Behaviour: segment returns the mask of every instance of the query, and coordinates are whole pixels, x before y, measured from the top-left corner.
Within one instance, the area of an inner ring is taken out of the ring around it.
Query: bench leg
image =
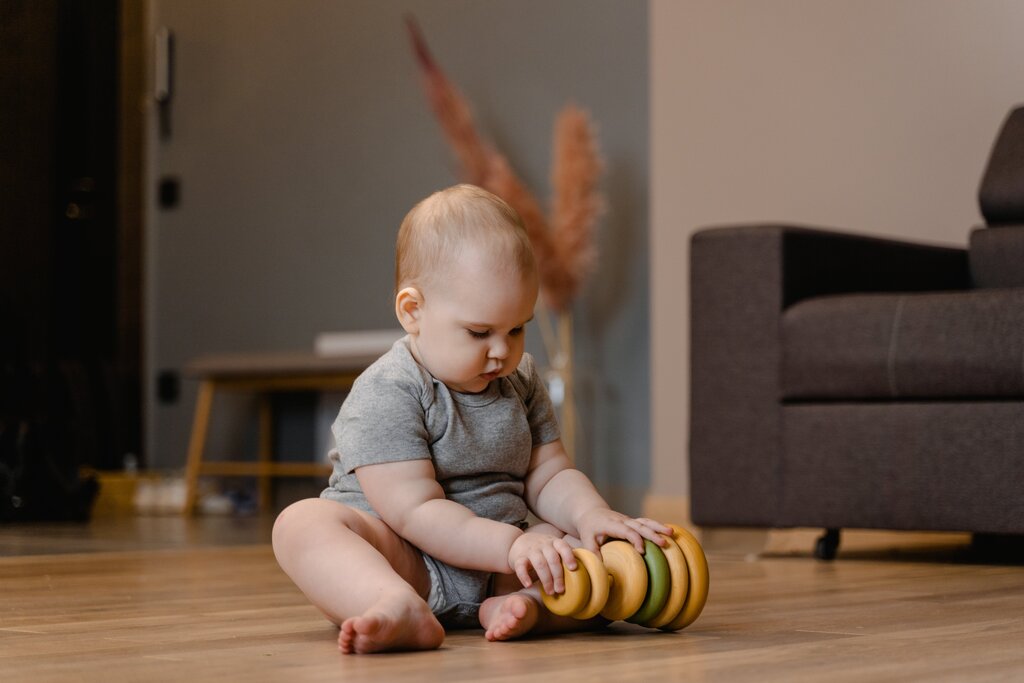
[[[189,446],[186,469],[186,495],[183,513],[188,516],[193,514],[196,502],[198,482],[209,424],[214,392],[214,383],[210,380],[205,380],[200,383]]]
[[[260,463],[268,463],[272,462],[273,442],[273,415],[271,395],[264,393],[259,396],[259,432],[258,455]],[[258,477],[259,510],[264,512],[270,509],[271,489],[271,477],[265,469]]]

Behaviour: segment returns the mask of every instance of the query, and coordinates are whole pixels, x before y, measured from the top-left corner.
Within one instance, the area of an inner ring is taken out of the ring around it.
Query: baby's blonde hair
[[[530,241],[518,213],[501,198],[474,185],[460,184],[434,193],[416,204],[403,219],[397,238],[395,282],[397,292],[408,286],[425,287],[437,273],[442,272],[467,245],[485,246],[500,262],[524,277],[536,275],[537,267]]]

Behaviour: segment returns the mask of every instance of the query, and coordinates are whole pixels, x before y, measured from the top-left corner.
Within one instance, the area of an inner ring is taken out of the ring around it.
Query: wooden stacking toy
[[[643,556],[629,543],[617,539],[600,546],[600,556],[581,547],[573,550],[579,566],[573,571],[564,570],[565,592],[557,595],[542,594],[544,604],[552,613],[584,620],[600,615],[609,620],[624,620],[644,626],[670,631],[680,630],[693,622],[701,613],[707,598],[709,583],[708,567],[703,550],[692,534],[677,525],[669,524],[673,532],[665,549],[646,539]]]

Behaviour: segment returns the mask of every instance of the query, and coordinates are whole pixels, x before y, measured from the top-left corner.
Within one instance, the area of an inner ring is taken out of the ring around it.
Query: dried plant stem
[[[539,300],[536,309],[536,318],[541,335],[542,341],[549,364],[553,364],[561,345],[551,320],[551,310],[546,306],[542,300]]]
[[[564,385],[564,397],[562,405],[562,442],[571,461],[575,462],[575,441],[576,421],[574,391],[573,327],[571,313],[567,311],[561,311],[558,316],[559,339],[561,343],[562,368],[561,372]]]
[[[554,151],[551,178],[553,193],[550,240],[552,260],[557,264],[557,278],[553,278],[549,288],[554,308],[561,311],[568,308],[595,266],[597,254],[594,236],[594,227],[605,206],[597,188],[604,167],[598,151],[593,126],[586,112],[575,105],[569,104],[562,109],[556,120],[554,135]]]
[[[469,103],[447,77],[431,54],[414,19],[406,17],[407,28],[430,105],[457,160],[464,181],[478,185],[504,199],[519,213],[538,261],[542,295],[538,310],[538,321],[549,364],[563,382],[564,392],[560,407],[563,444],[571,459],[574,455],[577,421],[574,393],[572,302],[595,267],[597,255],[593,229],[605,206],[597,185],[605,167],[598,151],[594,127],[585,111],[571,104],[563,108],[556,119],[551,180],[553,193],[550,217],[546,215],[536,197],[516,174],[504,156],[477,130]]]

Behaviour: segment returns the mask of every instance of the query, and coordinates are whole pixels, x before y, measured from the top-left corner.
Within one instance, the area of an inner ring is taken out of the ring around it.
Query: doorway
[[[141,185],[141,112],[125,103],[141,94],[141,50],[127,48],[126,36],[141,37],[139,3],[110,0],[6,0],[0,7],[0,188],[0,324],[0,463],[0,478],[25,477],[24,470],[35,468],[39,477],[59,475],[70,487],[79,479],[80,469],[118,470],[141,459]]]

